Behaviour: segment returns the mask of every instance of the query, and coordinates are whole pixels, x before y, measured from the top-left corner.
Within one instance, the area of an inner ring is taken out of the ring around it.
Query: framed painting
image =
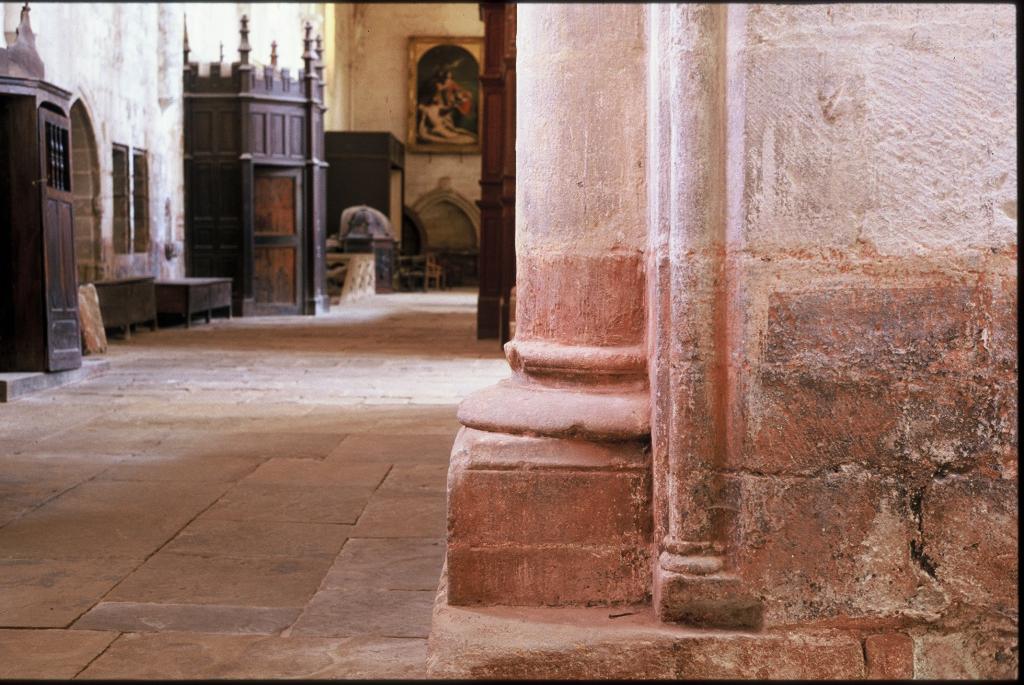
[[[480,78],[482,59],[483,39],[478,37],[414,37],[409,38],[409,107],[407,149],[412,152],[451,153],[479,153],[482,116],[480,94]]]

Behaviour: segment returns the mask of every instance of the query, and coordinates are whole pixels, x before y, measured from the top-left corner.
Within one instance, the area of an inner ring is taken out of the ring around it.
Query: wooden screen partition
[[[480,287],[478,301],[477,338],[498,338],[502,345],[510,339],[511,291],[515,284],[515,66],[516,5],[512,3],[480,3],[480,13],[485,25],[484,63],[481,84],[485,118],[483,129],[481,175],[479,277]]]
[[[45,70],[37,54],[27,6],[22,9],[17,38],[11,46],[0,50],[0,284],[0,371],[62,371],[81,367],[81,345],[77,301],[77,277],[74,252],[74,223],[71,158],[70,93],[42,80]]]
[[[185,37],[185,182],[187,270],[190,277],[231,277],[233,310],[242,315],[315,314],[327,311],[325,259],[325,188],[323,80],[322,51],[318,37],[314,56],[312,29],[307,22],[304,41],[303,67],[295,77],[277,66],[276,42],[271,46],[270,65],[261,68],[249,63],[248,18],[241,18],[239,60],[230,65],[208,64],[200,75],[200,64],[190,62],[187,31]]]

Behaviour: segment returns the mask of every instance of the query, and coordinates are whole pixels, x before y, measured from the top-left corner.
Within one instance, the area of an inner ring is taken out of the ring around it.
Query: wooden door
[[[261,314],[299,314],[302,300],[301,286],[303,218],[302,205],[302,178],[300,169],[274,170],[257,168],[254,173],[253,200],[253,298],[256,311]]]
[[[77,294],[77,277],[74,250],[74,234],[71,157],[70,125],[68,118],[47,109],[40,108],[38,117],[40,149],[40,165],[44,173],[42,179],[43,249],[43,264],[46,324],[47,370],[53,372],[81,367],[81,341]]]

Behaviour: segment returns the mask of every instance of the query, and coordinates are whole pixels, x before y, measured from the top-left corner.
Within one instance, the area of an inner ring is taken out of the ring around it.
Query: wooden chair
[[[424,291],[427,291],[432,281],[436,289],[447,289],[445,269],[436,261],[433,255],[428,255],[426,259],[424,282]]]

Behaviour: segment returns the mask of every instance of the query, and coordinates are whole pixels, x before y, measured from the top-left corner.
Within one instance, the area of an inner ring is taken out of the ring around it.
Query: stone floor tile
[[[32,484],[61,484],[65,489],[87,480],[120,461],[121,457],[77,453],[69,456],[47,456],[38,454],[15,456],[0,456],[0,485],[17,483]]]
[[[135,634],[129,633],[120,637],[79,677],[111,679],[277,679],[292,678],[325,679],[360,679],[425,678],[426,639],[257,637],[181,633]]]
[[[369,539],[354,538],[347,541],[325,577],[321,589],[326,590],[349,590],[357,588],[369,588],[389,590],[436,590],[444,563],[445,549],[444,539],[404,538],[391,538]]]
[[[433,494],[405,494],[387,495],[376,493],[364,510],[352,532],[352,537],[365,538],[398,538],[409,537],[440,538],[446,535],[446,505],[444,497]]]
[[[397,464],[406,463],[448,465],[455,434],[441,435],[415,434],[353,434],[339,444],[327,457],[328,461],[362,462],[369,461],[380,461]]]
[[[60,630],[30,630],[4,629],[0,632],[0,679],[71,679],[96,657],[119,635],[115,632],[81,631],[71,632]]]
[[[254,557],[277,556],[292,558],[303,558],[315,556],[327,556],[332,559],[338,554],[350,533],[352,526],[343,524],[261,521],[242,521],[211,519],[197,519],[184,528],[175,538],[162,548],[161,552],[210,556]]]
[[[61,432],[50,435],[37,442],[32,448],[51,454],[73,454],[83,452],[90,452],[129,456],[139,454],[144,454],[160,445],[167,435],[167,429],[139,428],[115,431],[87,424],[83,426],[73,427]]]
[[[169,455],[161,456],[158,447],[153,454],[126,459],[107,468],[97,476],[97,480],[138,481],[162,482],[167,481],[198,482],[234,482],[249,474],[258,466],[258,462],[243,457],[178,457]]]
[[[315,405],[301,420],[303,428],[312,432],[336,431],[340,428],[349,433],[436,435],[454,436],[460,426],[456,418],[457,402],[443,406],[418,404],[414,403],[398,407],[385,405],[346,407],[342,414],[335,405]]]
[[[65,482],[41,481],[30,483],[19,482],[15,483],[5,483],[0,480],[0,527],[37,507],[60,494],[69,487]]]
[[[233,488],[200,518],[207,519],[296,522],[337,523],[351,524],[355,522],[366,505],[372,491],[368,486],[336,486],[326,487],[302,485],[282,485],[271,483],[255,483],[241,482]]]
[[[379,494],[434,494],[443,497],[447,490],[447,484],[448,466],[440,464],[412,465],[401,463],[395,465],[388,473],[387,477],[381,484],[378,490]]]
[[[436,589],[423,591],[385,590],[360,588],[347,590],[322,590],[315,595],[290,631],[292,636],[324,636],[335,637],[357,635],[371,635],[385,637],[420,637],[425,639],[428,635]]]
[[[359,486],[375,489],[389,472],[390,464],[384,463],[343,463],[302,459],[272,459],[260,465],[253,473],[244,478],[246,483],[258,482],[297,485],[325,485],[330,484]]]
[[[99,407],[94,404],[86,406],[70,406],[62,396],[73,385],[51,393],[46,393],[46,399],[41,396],[24,398],[11,405],[4,405],[5,420],[0,429],[0,436],[13,439],[20,438],[35,444],[55,434],[63,433],[74,427],[82,425],[105,415],[112,411],[112,407]],[[46,411],[53,405],[60,406],[60,412]]]
[[[210,457],[237,457],[264,460],[272,458],[319,459],[326,457],[345,437],[344,433],[249,432],[227,431],[222,429],[217,431],[190,431],[172,435],[160,445],[160,450],[165,453],[199,458]]]
[[[13,627],[64,627],[86,611],[140,563],[141,559],[109,559],[50,560],[18,560],[0,559],[0,626]]]
[[[388,295],[334,309],[326,316],[237,318],[189,329],[173,328],[112,341],[107,374],[3,406],[0,435],[0,516],[15,517],[0,526],[0,626],[34,628],[68,626],[68,645],[97,627],[122,632],[84,673],[93,677],[370,678],[425,677],[426,639],[373,637],[367,633],[426,635],[434,589],[443,559],[445,473],[457,423],[456,406],[468,393],[509,375],[498,344],[475,340],[475,292]],[[307,631],[361,631],[360,637],[289,636],[293,625]],[[65,483],[68,488],[39,505],[39,499]],[[347,549],[357,526],[367,538]]]
[[[208,557],[171,553],[161,551],[150,558],[104,598],[108,601],[177,604],[212,604],[257,607],[302,607],[315,592],[332,561],[326,556],[290,559],[279,557]]]
[[[143,558],[158,548],[228,488],[227,484],[209,483],[188,483],[170,489],[165,483],[100,481],[90,481],[68,491],[0,529],[0,557],[33,559],[44,558],[77,558],[118,557]]]
[[[292,625],[301,613],[301,608],[235,606],[191,604],[170,604],[104,601],[99,603],[73,624],[71,628],[125,632],[192,632],[238,634],[277,634]]]

